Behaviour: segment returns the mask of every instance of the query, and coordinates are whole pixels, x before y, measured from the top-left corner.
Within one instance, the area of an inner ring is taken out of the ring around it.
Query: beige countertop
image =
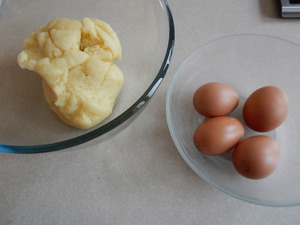
[[[293,225],[300,224],[300,207],[280,208],[265,207],[251,204],[231,197],[204,182],[187,165],[178,152],[169,134],[165,114],[165,99],[170,78],[188,54],[199,46],[213,39],[233,34],[252,33],[274,35],[300,44],[299,20],[286,20],[279,17],[278,1],[272,0],[225,0],[221,1],[201,0],[168,0],[173,13],[176,31],[175,48],[170,67],[165,79],[147,107],[139,117],[124,131],[107,141],[87,149],[31,155],[0,154],[0,225],[60,225],[139,224],[161,224],[242,225]]]

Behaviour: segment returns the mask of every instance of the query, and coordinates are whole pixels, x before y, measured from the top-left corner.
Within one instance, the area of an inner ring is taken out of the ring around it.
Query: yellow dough
[[[63,18],[56,18],[30,35],[24,42],[24,49],[18,56],[18,62],[21,68],[31,70],[37,72],[43,79],[43,85],[45,98],[52,109],[63,121],[72,126],[85,129],[93,127],[109,116],[112,112],[115,101],[124,83],[124,77],[122,72],[113,62],[121,58],[122,52],[120,42],[116,34],[108,24],[100,20],[92,18],[85,18],[81,21]]]

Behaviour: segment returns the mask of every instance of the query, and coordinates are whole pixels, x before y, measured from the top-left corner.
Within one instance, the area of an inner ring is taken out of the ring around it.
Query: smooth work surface
[[[0,153],[0,225],[82,225],[117,224],[128,225],[160,224],[247,225],[263,225],[267,224],[280,225],[300,225],[300,206],[288,208],[272,208],[255,205],[235,199],[212,187],[199,178],[188,166],[181,157],[172,141],[168,130],[165,113],[166,95],[170,78],[188,54],[204,43],[223,36],[244,33],[253,33],[277,36],[300,44],[299,26],[300,19],[280,19],[278,0],[225,0],[221,1],[199,0],[182,1],[178,0],[168,0],[174,17],[176,32],[175,49],[169,70],[165,79],[145,110],[128,128],[110,140],[87,149],[32,155],[16,155]]]

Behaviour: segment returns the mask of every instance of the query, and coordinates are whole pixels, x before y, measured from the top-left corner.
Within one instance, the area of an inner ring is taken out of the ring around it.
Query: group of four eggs
[[[225,84],[217,82],[210,82],[199,87],[195,92],[193,98],[193,103],[196,111],[207,118],[204,122],[199,125],[195,131],[193,139],[196,147],[201,153],[212,156],[219,155],[232,150],[232,162],[238,173],[250,179],[260,179],[269,176],[276,168],[279,162],[280,156],[280,150],[276,141],[267,135],[262,134],[252,136],[243,139],[245,132],[245,127],[246,126],[257,132],[267,132],[275,129],[283,123],[288,114],[288,98],[284,91],[275,86],[264,86],[254,91],[246,100],[242,108],[242,114],[245,125],[242,122],[233,116],[227,116],[239,105],[239,95],[234,89]]]

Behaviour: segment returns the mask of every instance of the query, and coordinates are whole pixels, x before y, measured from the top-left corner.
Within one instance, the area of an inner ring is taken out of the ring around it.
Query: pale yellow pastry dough
[[[109,116],[112,112],[115,101],[124,83],[124,77],[122,72],[113,62],[121,58],[122,52],[120,42],[116,34],[108,24],[100,20],[91,18],[85,18],[81,21],[63,18],[56,18],[30,35],[24,42],[24,49],[18,56],[18,62],[21,68],[28,69],[37,72],[43,79],[43,85],[45,98],[52,109],[63,121],[72,126],[85,129],[93,127]]]

